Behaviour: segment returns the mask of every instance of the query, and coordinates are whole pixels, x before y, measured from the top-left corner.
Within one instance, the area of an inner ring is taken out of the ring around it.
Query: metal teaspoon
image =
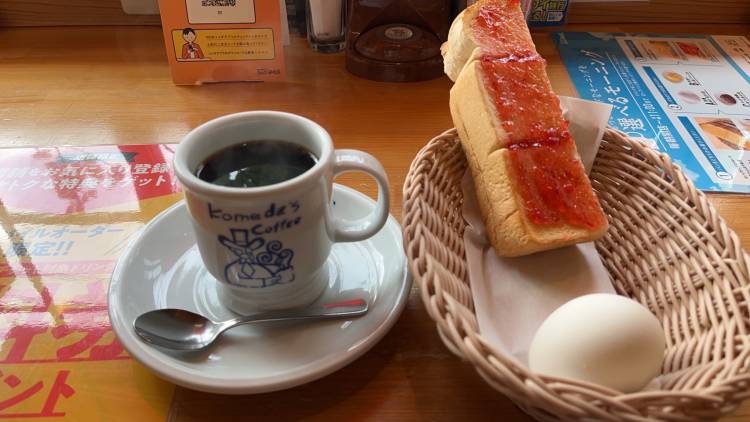
[[[243,324],[277,321],[329,319],[360,316],[368,312],[368,303],[363,299],[355,299],[341,302],[305,308],[263,312],[247,316],[243,316],[220,322],[214,322],[203,316],[186,310],[168,308],[150,311],[138,316],[134,323],[134,328],[139,337],[147,343],[176,350],[199,350],[205,348],[214,342],[224,331]]]

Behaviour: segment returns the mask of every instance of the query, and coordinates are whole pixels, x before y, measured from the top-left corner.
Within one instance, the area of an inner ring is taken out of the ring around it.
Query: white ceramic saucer
[[[241,326],[228,331],[208,350],[201,352],[175,352],[150,346],[140,341],[133,329],[133,322],[139,314],[158,308],[181,308],[198,312],[218,321],[232,316],[217,300],[216,282],[203,266],[194,238],[184,203],[178,203],[153,219],[130,244],[118,261],[112,277],[109,293],[109,314],[114,331],[128,352],[136,359],[162,377],[182,386],[203,391],[228,394],[243,394],[267,392],[288,388],[314,380],[336,371],[365,353],[387,333],[403,310],[411,284],[403,251],[401,229],[392,216],[380,232],[366,241],[335,244],[328,262],[331,274],[329,287],[319,300],[328,303],[340,299],[369,296],[370,306],[367,315],[351,320],[334,320],[309,323],[286,323]],[[334,185],[334,213],[349,220],[367,216],[375,203],[363,194],[339,185]]]

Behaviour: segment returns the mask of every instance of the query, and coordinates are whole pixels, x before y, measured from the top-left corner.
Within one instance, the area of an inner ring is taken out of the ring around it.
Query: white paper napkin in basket
[[[463,181],[464,204],[462,213],[468,224],[464,237],[469,275],[480,332],[489,343],[498,349],[514,356],[524,364],[528,364],[527,356],[530,344],[537,329],[548,315],[565,302],[581,295],[598,292],[615,293],[593,243],[587,243],[516,258],[501,258],[497,256],[488,241],[477,203],[472,179],[467,171]],[[595,157],[612,108],[610,105],[566,97],[560,97],[566,119],[570,121],[570,129],[585,168],[589,173]]]

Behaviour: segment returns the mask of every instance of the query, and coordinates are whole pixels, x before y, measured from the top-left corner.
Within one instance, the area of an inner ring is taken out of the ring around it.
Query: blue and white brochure
[[[742,36],[677,35],[557,32],[554,36],[564,63],[580,97],[614,105],[609,124],[635,138],[640,138],[672,158],[702,191],[750,193],[750,42]]]

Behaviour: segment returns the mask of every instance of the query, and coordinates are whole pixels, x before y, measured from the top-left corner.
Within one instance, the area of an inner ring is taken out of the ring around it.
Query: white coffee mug
[[[347,242],[363,240],[372,236],[380,230],[388,218],[389,196],[387,176],[381,164],[372,155],[356,150],[334,150],[330,135],[315,122],[293,114],[271,111],[252,111],[223,116],[205,123],[191,131],[178,146],[174,159],[175,172],[182,185],[201,257],[208,271],[218,280],[220,298],[229,309],[241,314],[248,314],[261,310],[299,307],[312,303],[323,291],[329,282],[327,260],[334,242]],[[252,140],[285,141],[303,146],[318,158],[316,164],[301,175],[279,183],[260,187],[241,188],[216,185],[195,176],[200,165],[211,155],[227,147]],[[360,171],[370,174],[378,183],[378,200],[373,212],[362,220],[348,221],[334,218],[332,210],[333,179],[336,175],[351,171]]]

